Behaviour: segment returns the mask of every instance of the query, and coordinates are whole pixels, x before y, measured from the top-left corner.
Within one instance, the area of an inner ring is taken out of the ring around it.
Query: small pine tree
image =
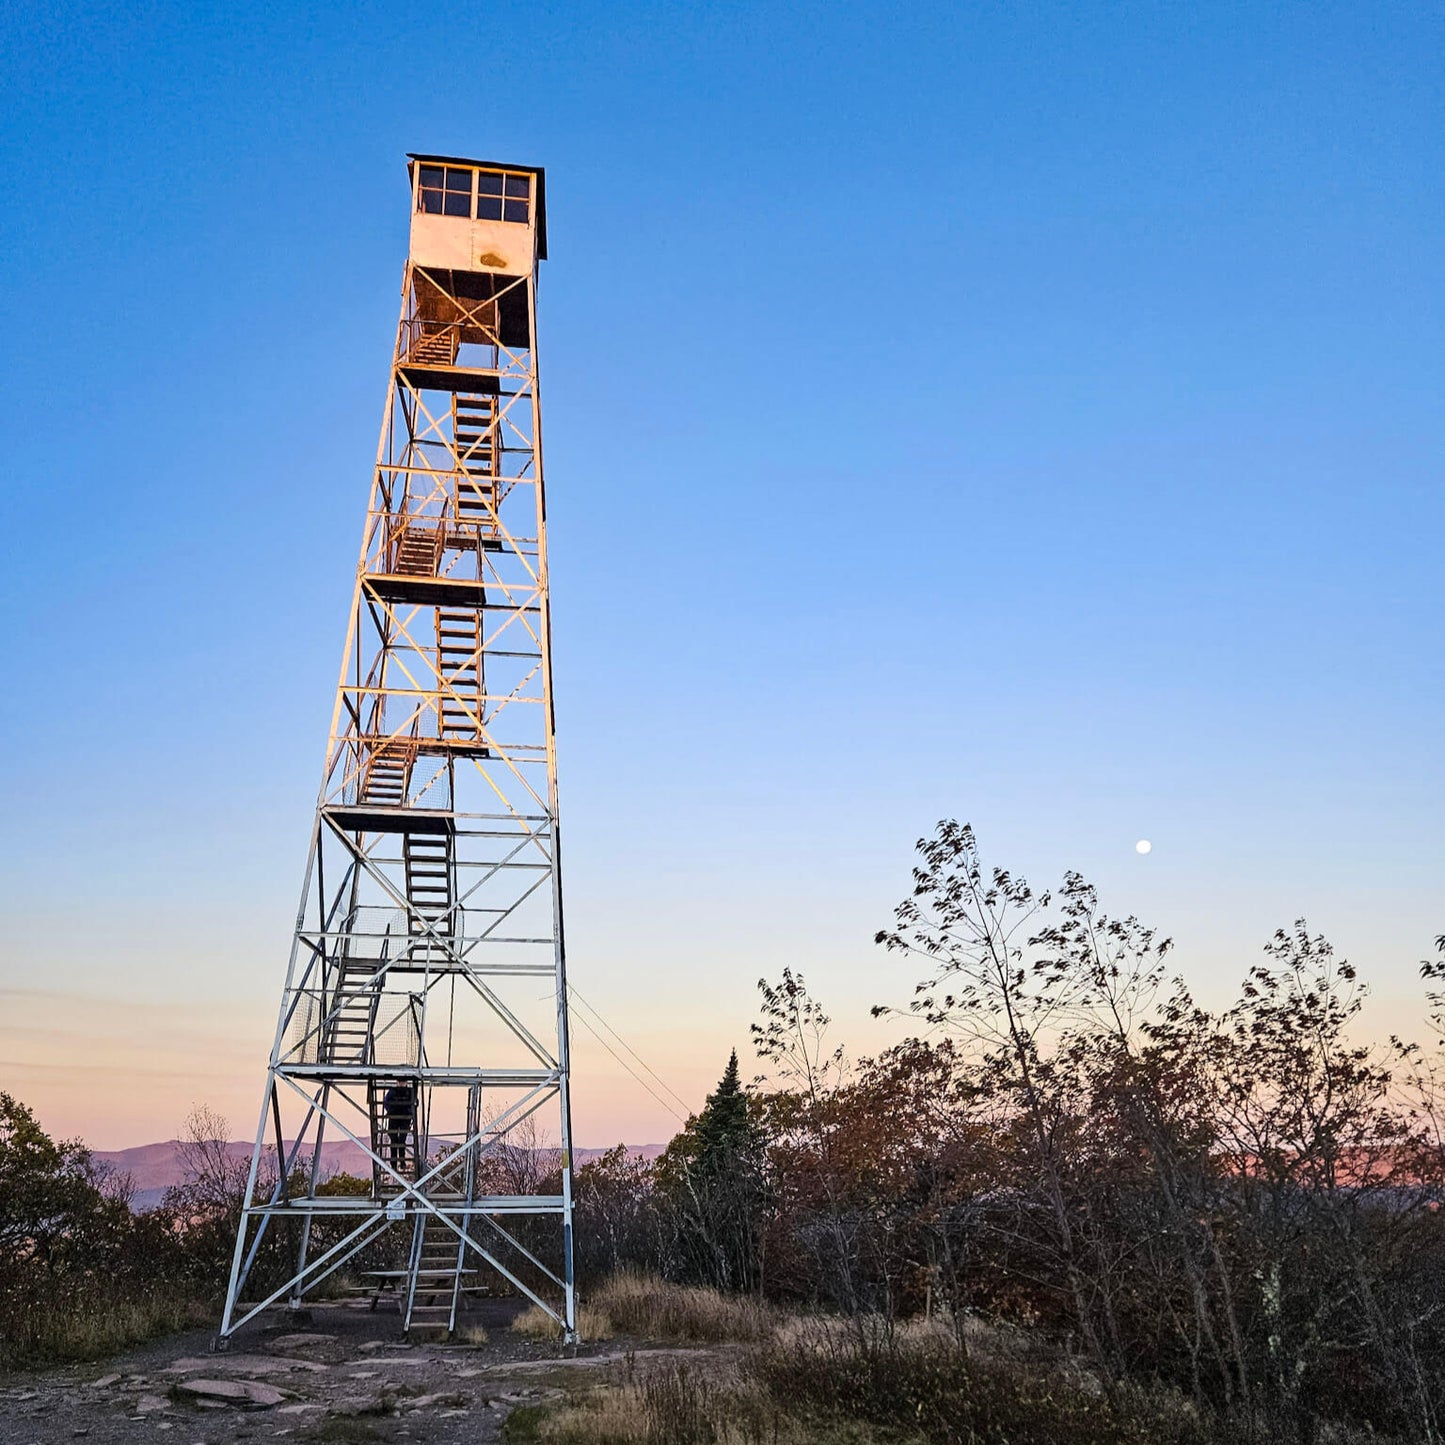
[[[717,1089],[708,1098],[698,1119],[697,1140],[697,1165],[700,1172],[710,1178],[721,1178],[736,1168],[740,1162],[755,1159],[759,1146],[757,1131],[750,1116],[748,1096],[740,1081],[738,1057],[734,1048]]]
[[[751,1289],[759,1278],[761,1218],[764,1200],[763,1177],[764,1137],[752,1114],[750,1098],[741,1081],[737,1053],[733,1049],[722,1078],[702,1110],[672,1142],[659,1165],[658,1176],[677,1206],[681,1228],[680,1246],[693,1276],[724,1289]]]

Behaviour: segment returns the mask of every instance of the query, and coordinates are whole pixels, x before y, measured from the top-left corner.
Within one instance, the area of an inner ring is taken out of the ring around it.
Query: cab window
[[[422,166],[419,173],[418,192],[418,209],[424,212],[467,218],[472,215],[472,184],[474,173],[468,168],[433,166]]]

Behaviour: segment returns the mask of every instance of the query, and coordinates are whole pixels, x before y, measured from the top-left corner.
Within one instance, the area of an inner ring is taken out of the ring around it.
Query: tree
[[[576,1172],[574,1236],[578,1279],[585,1288],[613,1273],[640,1266],[655,1270],[663,1265],[654,1172],[648,1161],[631,1156],[625,1145],[619,1144],[584,1165]]]
[[[178,1286],[181,1271],[175,1239],[156,1216],[130,1214],[130,1181],[96,1165],[86,1147],[75,1141],[57,1141],[44,1131],[31,1109],[7,1093],[0,1093],[0,1363],[62,1358],[101,1348],[118,1348],[159,1325],[175,1329],[190,1302]]]
[[[698,1121],[697,1169],[706,1177],[718,1178],[733,1167],[740,1157],[749,1155],[756,1145],[756,1134],[750,1119],[748,1097],[741,1083],[738,1057],[734,1048],[717,1089],[707,1099]]]
[[[918,840],[913,893],[895,909],[895,928],[878,932],[875,942],[924,961],[929,970],[906,1011],[953,1035],[976,1054],[980,1085],[1015,1122],[1023,1173],[1017,1181],[1021,1206],[1049,1224],[1043,1250],[1060,1268],[1077,1327],[1096,1359],[1117,1365],[1118,1351],[1110,1298],[1087,1267],[1087,1247],[1068,1177],[1074,1142],[1087,1116],[1075,1072],[1069,1068],[1068,1027],[1089,983],[1068,957],[1038,952],[1039,939],[1027,932],[1051,901],[1048,892],[1037,896],[1025,880],[999,868],[985,869],[972,827],[949,820],[939,823],[933,838]],[[874,1015],[899,1012],[881,1004]]]
[[[656,1177],[677,1211],[679,1253],[689,1273],[724,1290],[756,1289],[761,1279],[760,1230],[764,1199],[763,1177],[764,1137],[754,1115],[754,1105],[742,1084],[736,1050],[732,1052],[717,1089],[709,1095],[702,1111],[691,1119],[658,1161]]]
[[[87,1243],[126,1216],[127,1201],[123,1187],[118,1188],[94,1165],[89,1151],[76,1141],[54,1141],[40,1126],[32,1110],[7,1093],[0,1093],[0,1263],[16,1266],[30,1264],[58,1270]]]
[[[843,1103],[850,1070],[843,1047],[829,1043],[830,1017],[808,990],[803,975],[785,967],[777,985],[760,978],[762,1022],[751,1026],[756,1054],[771,1072],[757,1080],[774,1085],[766,1101],[778,1198],[794,1222],[812,1216],[820,1227],[795,1233],[812,1277],[814,1299],[840,1304],[855,1320],[864,1306],[857,1264],[866,1224],[858,1155],[853,1146],[863,1144],[863,1134]]]

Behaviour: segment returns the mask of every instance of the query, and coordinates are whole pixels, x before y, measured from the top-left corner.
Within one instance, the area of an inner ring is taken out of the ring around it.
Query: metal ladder
[[[457,327],[449,324],[423,321],[418,324],[418,333],[412,339],[407,360],[411,362],[450,367],[455,364],[458,355],[460,334]]]
[[[412,939],[409,952],[413,959],[441,951],[432,936],[449,941],[455,932],[454,903],[453,837],[449,834],[408,833],[403,836],[404,885],[408,906],[407,927]]]
[[[453,400],[453,436],[459,475],[456,482],[455,511],[457,522],[477,525],[486,533],[495,533],[496,484],[499,473],[498,397],[487,394],[475,395],[455,394]]]
[[[478,1146],[474,1141],[456,1154],[427,1190],[428,1197],[439,1203],[462,1206],[460,1223],[461,1237],[445,1222],[430,1214],[419,1215],[414,1230],[408,1272],[408,1288],[404,1329],[409,1338],[416,1331],[440,1332],[445,1339],[454,1336],[466,1277],[476,1272],[467,1266],[467,1239],[470,1235],[477,1177]],[[481,1087],[474,1085],[469,1092],[465,1137],[470,1141],[479,1129],[481,1109]]]
[[[417,752],[417,741],[411,736],[384,736],[364,739],[369,745],[364,755],[357,795],[358,803],[392,807],[403,806],[408,801],[410,780]]]
[[[482,682],[481,615],[473,608],[438,608],[436,612],[437,670],[440,687],[438,710],[439,737],[476,742],[482,735]]]
[[[402,1178],[414,1181],[419,1177],[424,1138],[423,1099],[415,1092],[411,1127],[394,1152],[385,1107],[385,1095],[387,1090],[403,1080],[372,1077],[367,1082],[368,1105],[373,1152],[388,1163]],[[373,1165],[374,1185],[378,1198],[395,1197],[400,1191],[399,1186],[377,1166]],[[410,1082],[416,1090],[416,1080],[411,1078]]]
[[[324,1061],[335,1064],[364,1065],[372,1062],[372,1042],[379,999],[376,978],[384,959],[342,958],[337,962],[338,974],[325,1033]]]

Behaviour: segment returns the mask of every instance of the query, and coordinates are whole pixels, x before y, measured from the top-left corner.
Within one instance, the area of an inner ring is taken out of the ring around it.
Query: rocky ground
[[[519,1306],[509,1301],[481,1302],[468,1313],[466,1326],[486,1330],[486,1344],[406,1344],[394,1308],[372,1311],[364,1300],[311,1306],[299,1316],[284,1311],[241,1330],[225,1353],[211,1352],[212,1337],[204,1331],[178,1335],[102,1363],[0,1377],[0,1440],[5,1445],[125,1445],[141,1441],[180,1445],[226,1445],[291,1437],[295,1445],[414,1441],[437,1445],[500,1441],[503,1420],[520,1406],[539,1404],[620,1367],[623,1359],[679,1353],[631,1347],[625,1340],[582,1346],[565,1356],[558,1345],[530,1342],[507,1327]]]

